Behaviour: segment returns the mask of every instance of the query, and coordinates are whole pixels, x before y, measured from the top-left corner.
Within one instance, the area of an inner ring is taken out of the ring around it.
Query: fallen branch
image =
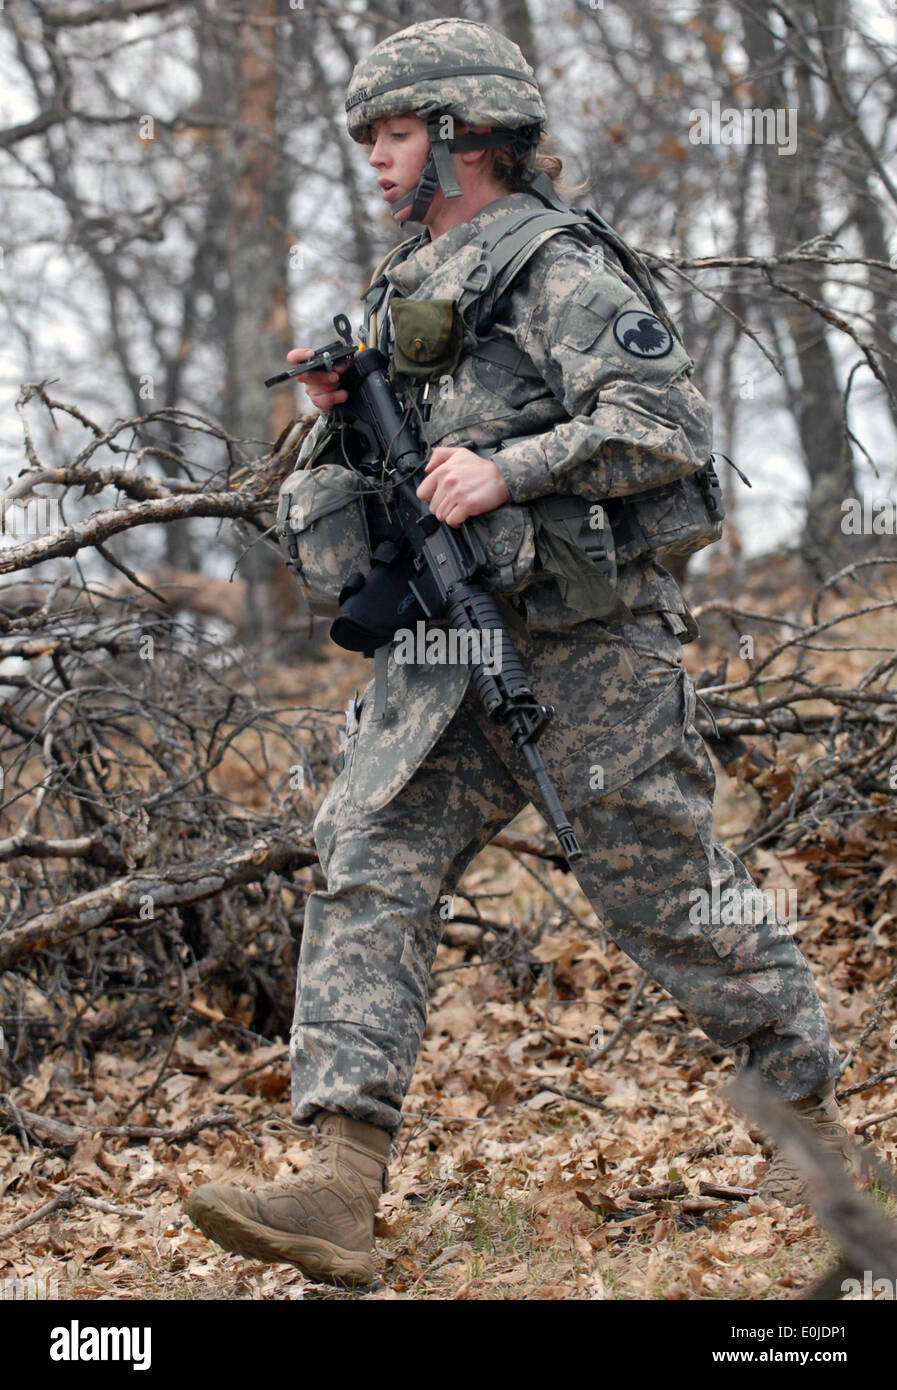
[[[127,1138],[132,1141],[158,1139],[171,1143],[180,1143],[192,1138],[204,1129],[221,1127],[242,1128],[242,1122],[234,1115],[228,1112],[217,1112],[213,1114],[201,1114],[184,1127],[176,1128],[96,1124],[92,1125],[74,1124],[17,1107],[16,1111],[28,1129],[44,1134],[56,1143],[65,1144],[76,1144],[85,1137],[92,1135]],[[4,1095],[0,1100],[0,1105],[13,1109]]]
[[[125,857],[107,842],[101,835],[85,836],[63,839],[48,839],[32,834],[19,834],[0,840],[0,862],[22,857],[47,858],[79,858],[102,867],[122,869],[127,867]]]
[[[80,1193],[70,1190],[58,1194],[51,1200],[45,1203],[27,1216],[22,1218],[11,1226],[0,1231],[0,1240],[14,1236],[45,1217],[62,1208],[69,1208],[76,1204],[80,1197]]]
[[[539,1090],[555,1093],[564,1099],[595,1109],[601,1108],[603,1104],[603,1099],[589,1096],[579,1092],[575,1092],[549,1083],[539,1081]]]
[[[866,1117],[855,1125],[855,1134],[860,1134],[865,1132],[869,1128],[890,1119],[897,1117],[897,1108],[895,1108],[878,1114],[874,1114]]]
[[[60,1209],[69,1209],[82,1204],[105,1213],[127,1218],[141,1219],[148,1215],[146,1211],[135,1208],[124,1207],[100,1198],[96,1198],[77,1188],[71,1188],[63,1191],[34,1211],[0,1232],[0,1240],[7,1239],[19,1233]]]
[[[157,870],[137,872],[77,897],[31,919],[0,937],[0,972],[10,969],[23,959],[59,945],[106,924],[137,913],[149,898],[153,907],[181,906],[207,899],[233,887],[263,880],[270,872],[285,873],[317,862],[317,853],[299,840],[258,838],[246,849],[231,851],[211,860],[179,864]]]
[[[106,1213],[127,1218],[142,1219],[147,1215],[147,1211],[136,1208],[129,1208],[103,1199],[85,1195],[81,1199],[83,1204]]]
[[[23,542],[0,550],[0,575],[29,568],[55,558],[72,556],[82,549],[138,526],[172,521],[192,517],[228,517],[238,519],[247,519],[271,508],[269,503],[238,492],[217,493],[199,492],[189,495],[142,501],[131,505],[98,511],[82,522],[75,523],[54,534]]]
[[[875,1086],[897,1077],[897,1066],[877,1073],[865,1080],[844,1088],[836,1089],[836,1098],[840,1101],[852,1095],[868,1090]]]
[[[249,1067],[242,1071],[228,1083],[218,1088],[218,1094],[223,1094],[251,1075],[266,1069],[289,1058],[289,1048],[284,1048],[279,1052],[261,1062]]]
[[[629,1198],[635,1201],[646,1202],[676,1198],[688,1194],[689,1189],[683,1181],[670,1181],[648,1186],[630,1188],[628,1194]],[[701,1197],[709,1197],[725,1201],[746,1201],[756,1194],[755,1189],[716,1183],[700,1182],[697,1187]]]
[[[897,965],[895,965],[889,976],[881,987],[870,1018],[860,1034],[851,1047],[842,1064],[841,1071],[842,1075],[850,1067],[863,1045],[879,1024],[885,1005],[890,997],[897,989]]]
[[[617,1028],[609,1038],[589,1055],[596,1061],[605,1056],[616,1044],[628,1029],[633,1026],[635,1011],[643,995],[650,978],[643,970],[638,984],[632,993]]]

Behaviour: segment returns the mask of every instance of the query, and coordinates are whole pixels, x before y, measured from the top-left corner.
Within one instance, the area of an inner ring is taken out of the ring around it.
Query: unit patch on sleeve
[[[614,337],[622,348],[633,355],[645,358],[657,358],[666,356],[672,349],[673,343],[672,336],[659,319],[648,311],[638,310],[629,310],[619,315],[614,324]]]

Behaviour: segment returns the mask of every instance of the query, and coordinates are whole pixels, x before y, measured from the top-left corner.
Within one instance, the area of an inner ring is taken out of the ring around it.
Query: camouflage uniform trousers
[[[810,971],[788,928],[772,914],[746,913],[747,926],[694,922],[692,889],[717,887],[720,902],[757,889],[740,859],[713,838],[712,806],[715,777],[703,740],[694,726],[695,690],[681,662],[681,643],[654,612],[625,627],[589,621],[563,632],[530,633],[524,655],[537,697],[558,710],[538,745],[585,852],[573,872],[611,939],[689,1010],[710,1040],[733,1052],[737,1068],[755,1068],[786,1101],[819,1091],[839,1073],[839,1064]],[[351,799],[352,747],[315,820],[315,839],[328,887],[307,900],[291,1044],[293,1119],[302,1125],[322,1107],[397,1133],[427,1019],[429,975],[445,922],[439,907],[454,890],[471,859],[537,795],[526,768],[503,729],[488,721],[471,682],[455,716],[411,779],[384,808],[371,812]]]

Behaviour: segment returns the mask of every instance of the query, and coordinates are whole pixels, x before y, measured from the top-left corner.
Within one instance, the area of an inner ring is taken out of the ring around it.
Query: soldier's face
[[[425,121],[411,114],[379,119],[372,123],[373,143],[368,161],[376,171],[384,199],[389,203],[394,203],[415,188],[429,153],[429,143]],[[396,221],[406,220],[410,209],[406,207],[394,214]]]

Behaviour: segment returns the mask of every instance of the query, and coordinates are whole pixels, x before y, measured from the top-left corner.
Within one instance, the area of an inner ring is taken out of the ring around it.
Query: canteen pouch
[[[370,567],[370,536],[363,495],[368,488],[364,477],[340,464],[326,463],[315,468],[298,470],[288,476],[280,488],[276,527],[279,540],[287,565],[296,575],[311,612],[323,617],[335,617],[339,608],[339,594],[349,576],[355,572],[367,573]]]
[[[390,307],[394,337],[390,376],[403,375],[424,380],[451,376],[458,364],[463,346],[463,326],[456,302],[448,299],[416,300],[393,296]]]

